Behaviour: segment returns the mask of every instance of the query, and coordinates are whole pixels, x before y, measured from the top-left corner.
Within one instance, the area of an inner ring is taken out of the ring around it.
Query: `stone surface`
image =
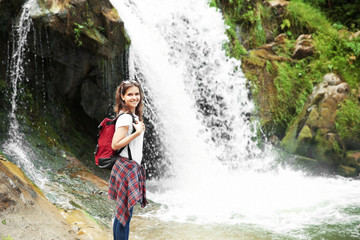
[[[127,54],[125,48],[129,41],[125,36],[124,24],[116,10],[109,1],[57,0],[38,0],[31,8],[30,12],[34,25],[28,36],[28,44],[30,60],[25,69],[29,80],[26,84],[30,89],[34,89],[35,93],[44,96],[50,101],[65,102],[78,110],[81,106],[90,119],[98,122],[112,114],[112,103],[117,85],[125,78],[127,65],[126,60]],[[9,49],[7,45],[11,38],[12,24],[16,21],[24,2],[20,0],[13,1],[4,0],[0,2],[0,25],[1,61],[0,70],[3,75],[7,72],[6,63]],[[7,76],[0,75],[0,80]],[[89,82],[93,84],[89,88]]]
[[[271,0],[267,2],[271,7],[284,7],[288,5],[289,3],[289,1],[281,0]]]
[[[321,83],[314,87],[312,94],[309,96],[302,112],[291,127],[282,141],[281,145],[288,151],[292,153],[296,153],[306,157],[314,158],[325,164],[335,167],[339,165],[342,161],[341,155],[337,155],[335,151],[334,146],[342,147],[338,137],[334,131],[335,129],[335,119],[340,103],[349,95],[350,91],[349,85],[341,80],[340,76],[333,73],[329,73],[324,76]]]
[[[252,92],[255,94],[254,98],[258,106],[258,113],[262,121],[262,125],[268,130],[272,132],[271,128],[273,128],[273,110],[278,103],[277,95],[278,93],[274,82],[277,72],[277,68],[276,63],[283,61],[293,61],[292,59],[277,55],[274,50],[274,48],[281,47],[285,41],[286,35],[280,35],[275,38],[275,42],[272,42],[259,47],[258,49],[249,51],[249,55],[242,58],[241,65],[243,71],[248,80],[252,83]],[[277,142],[277,138],[275,135],[269,136],[269,138],[273,143]]]
[[[2,222],[0,225],[0,237],[4,238],[9,236],[13,239],[26,239],[30,240],[47,239],[61,240],[66,239],[80,239],[61,215],[53,204],[47,201],[40,190],[28,179],[18,167],[7,161],[2,157],[0,161],[0,219]]]
[[[303,34],[298,37],[295,43],[295,48],[293,53],[291,57],[294,59],[302,59],[314,55],[314,47],[312,41],[312,36]]]

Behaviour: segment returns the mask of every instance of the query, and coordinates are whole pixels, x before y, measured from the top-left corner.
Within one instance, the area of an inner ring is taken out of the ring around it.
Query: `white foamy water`
[[[240,62],[226,57],[221,45],[226,42],[225,27],[221,14],[202,0],[186,0],[182,1],[168,0],[111,0],[125,23],[125,28],[131,39],[130,60],[130,75],[142,82],[147,93],[146,100],[147,113],[164,143],[165,154],[174,178],[148,182],[148,197],[162,205],[160,210],[146,213],[146,216],[156,217],[166,221],[192,222],[203,224],[248,224],[267,230],[282,234],[293,233],[297,239],[308,239],[308,235],[301,233],[310,226],[349,224],[342,230],[351,237],[360,237],[360,233],[354,226],[360,224],[359,219],[360,191],[360,181],[342,178],[309,177],[293,170],[278,168],[273,171],[269,170],[274,166],[275,154],[270,150],[261,151],[251,139],[255,136],[247,116],[253,109],[253,104],[248,99],[246,81],[240,69]]]

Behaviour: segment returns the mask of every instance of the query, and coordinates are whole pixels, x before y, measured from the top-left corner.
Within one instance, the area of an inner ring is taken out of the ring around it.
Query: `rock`
[[[312,139],[313,138],[313,134],[312,134],[311,130],[308,125],[305,125],[300,132],[298,137],[298,141],[301,142],[302,142],[308,139]]]
[[[89,237],[89,239],[104,240],[109,240],[113,238],[112,233],[110,229],[106,230],[102,228],[98,225],[93,223],[97,221],[96,220],[89,217],[89,215],[84,211],[79,209],[76,209],[72,210],[60,210],[61,214],[69,224],[71,224],[73,231],[77,233],[78,236]],[[111,223],[109,223],[109,226],[111,226]]]
[[[278,102],[277,95],[278,94],[277,89],[274,83],[274,80],[277,74],[277,66],[276,62],[285,61],[293,61],[292,59],[277,55],[273,49],[276,46],[282,47],[280,42],[285,41],[285,36],[279,35],[276,41],[261,46],[257,49],[250,51],[248,56],[244,56],[241,60],[241,66],[246,78],[252,82],[252,92],[257,94],[253,97],[257,102],[260,118],[262,119],[262,123],[267,132],[273,132],[273,110],[276,106]],[[272,136],[268,136],[270,139],[275,139],[279,136]]]
[[[356,168],[351,167],[347,166],[340,165],[337,169],[337,174],[342,175],[340,176],[351,177],[356,177],[358,175],[357,172]]]
[[[116,10],[109,1],[79,0],[64,1],[54,0],[38,0],[31,8],[30,14],[33,19],[35,30],[29,33],[29,39],[37,39],[28,43],[31,54],[37,56],[34,61],[29,62],[27,71],[28,79],[37,79],[40,75],[38,71],[41,71],[44,93],[38,93],[46,96],[49,100],[69,103],[77,109],[82,108],[91,121],[100,121],[105,117],[113,114],[112,107],[115,89],[125,77],[127,68],[125,59],[127,54],[125,48],[129,41],[125,36],[124,24]],[[33,89],[40,89],[35,80],[31,80],[27,84]],[[45,66],[43,70],[39,70],[39,66]],[[3,14],[0,8],[0,16]]]
[[[295,44],[295,48],[293,53],[291,57],[294,59],[302,59],[314,55],[314,47],[312,43],[312,36],[310,35],[300,35],[297,39]]]
[[[267,44],[266,44],[259,47],[259,49],[271,50],[272,52],[272,48],[278,43],[274,42],[272,42]]]
[[[358,32],[352,33],[351,34],[349,38],[349,40],[353,40],[359,37],[360,35],[360,31],[356,31]]]
[[[285,44],[287,36],[285,35],[287,34],[279,34],[275,39],[276,44]]]
[[[58,211],[56,207],[47,201],[40,189],[35,186],[24,174],[17,166],[7,161],[1,160],[0,163],[0,217],[3,223],[0,226],[0,237],[10,236],[14,239],[26,239],[30,240],[45,239],[51,239],[58,240],[67,239],[72,240],[79,239],[78,237]]]
[[[81,86],[81,99],[80,103],[86,113],[91,117],[95,119],[99,122],[101,122],[104,117],[104,113],[103,111],[99,111],[99,109],[106,109],[106,104],[107,106],[108,101],[103,101],[102,98],[94,97],[95,96],[101,96],[101,90],[98,85],[97,85],[92,81],[89,79],[85,79]]]
[[[269,6],[274,8],[279,7],[286,7],[289,3],[289,1],[281,0],[271,0],[266,2],[270,5]]]
[[[296,153],[306,157],[314,158],[330,166],[336,166],[340,164],[342,157],[335,152],[334,145],[341,149],[342,145],[338,137],[334,132],[335,126],[335,120],[338,108],[341,102],[349,95],[350,91],[349,85],[341,80],[340,76],[333,73],[329,73],[324,76],[321,83],[314,87],[312,94],[308,98],[303,110],[282,140],[281,145],[288,151],[292,153]]]
[[[345,164],[348,166],[355,167],[353,168],[360,169],[360,150],[355,150],[353,151],[347,151],[346,154],[344,161],[344,165]]]

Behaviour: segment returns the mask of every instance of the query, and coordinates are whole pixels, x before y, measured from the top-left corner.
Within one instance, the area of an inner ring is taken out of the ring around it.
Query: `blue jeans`
[[[126,225],[124,226],[120,223],[116,217],[115,217],[113,225],[113,234],[114,240],[127,240],[129,239],[130,225],[130,221],[132,216],[133,210],[133,206],[130,210],[130,216],[126,223]]]

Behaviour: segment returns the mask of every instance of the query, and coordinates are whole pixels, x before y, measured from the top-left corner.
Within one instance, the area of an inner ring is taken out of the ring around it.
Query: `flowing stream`
[[[143,217],[160,220],[167,230],[162,230],[162,236],[156,236],[155,226],[141,229],[150,233],[145,239],[360,239],[360,181],[338,177],[311,177],[301,172],[277,166],[276,161],[276,153],[269,147],[260,150],[254,141],[254,127],[249,121],[249,114],[253,109],[253,104],[248,98],[248,92],[245,79],[241,71],[239,61],[226,57],[222,47],[226,40],[224,22],[220,12],[208,6],[207,0],[154,0],[111,0],[125,24],[125,28],[131,39],[130,60],[130,77],[135,78],[142,82],[146,96],[146,116],[152,122],[162,141],[164,159],[157,160],[169,162],[169,173],[167,178],[148,182],[148,198],[161,205],[156,209],[143,213]],[[180,230],[175,226],[185,226]],[[139,239],[142,233],[137,232]]]

